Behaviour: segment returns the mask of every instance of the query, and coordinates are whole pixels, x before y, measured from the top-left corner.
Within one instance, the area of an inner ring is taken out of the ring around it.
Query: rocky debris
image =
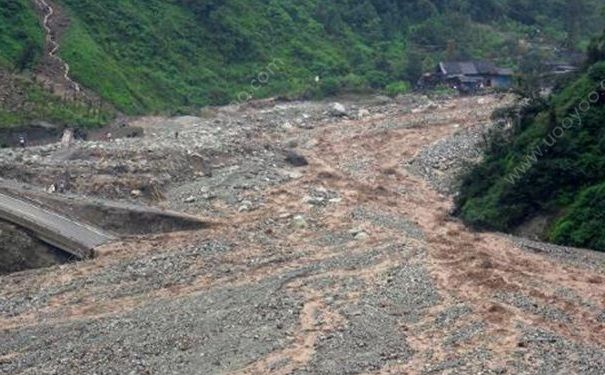
[[[344,117],[348,116],[348,112],[346,108],[343,104],[339,103],[335,103],[331,105],[330,110],[330,114],[335,117]]]
[[[428,181],[440,192],[450,194],[457,190],[460,176],[463,172],[479,161],[483,155],[485,144],[485,137],[490,126],[478,126],[480,127],[468,128],[458,131],[452,136],[438,141],[424,150],[408,165],[408,169],[417,174],[422,176]],[[453,127],[459,127],[459,125],[454,124]]]
[[[240,206],[237,211],[242,213],[244,212],[248,212],[252,211],[253,207],[253,203],[251,201],[246,200],[242,201]]]
[[[415,239],[424,239],[424,234],[420,228],[414,223],[413,223],[408,219],[404,217],[400,217],[389,213],[382,212],[378,212],[361,207],[354,210],[352,214],[353,218],[358,221],[366,221],[378,227],[399,231],[403,234]]]
[[[425,370],[420,373],[426,375],[430,375],[446,373],[475,374],[503,374],[507,372],[507,368],[492,368],[489,363],[493,362],[493,354],[489,350],[481,349],[477,349],[461,354],[455,354],[448,356],[449,358],[434,365],[425,366]]]
[[[279,283],[269,280],[260,284],[236,288],[218,288],[195,296],[153,304],[133,312],[118,316],[98,319],[94,321],[75,321],[68,324],[48,327],[45,332],[45,340],[31,340],[37,331],[27,327],[13,330],[10,334],[0,333],[0,357],[18,350],[25,342],[29,342],[28,351],[16,361],[0,362],[0,373],[43,372],[69,374],[96,373],[101,369],[108,373],[211,373],[226,372],[244,367],[267,354],[290,345],[293,340],[287,335],[295,326],[302,307],[291,294],[275,288]]]
[[[285,160],[290,164],[295,167],[303,167],[308,165],[309,164],[306,158],[302,155],[295,151],[291,150],[287,151],[287,152]]]
[[[407,165],[413,154],[438,177],[458,167],[448,164],[447,153],[473,137],[438,146],[436,140],[485,123],[497,100],[488,96],[480,107],[476,98],[445,99],[406,94],[395,99],[373,97],[341,102],[349,115],[333,117],[330,102],[266,102],[206,110],[198,117],[148,118],[134,124],[144,130],[144,137],[106,142],[75,142],[67,154],[56,145],[0,151],[0,175],[47,186],[69,168],[72,197],[87,193],[87,198],[111,195],[127,201],[148,199],[155,190],[153,205],[216,218],[216,225],[193,232],[133,236],[106,250],[105,255],[84,264],[71,264],[0,277],[0,373],[269,373],[314,374],[399,373],[603,373],[603,341],[597,333],[605,308],[597,292],[602,283],[603,257],[531,244],[519,248],[492,234],[475,233],[443,219],[447,213],[442,204],[425,199],[436,193],[399,167],[388,173],[382,166]],[[288,148],[315,162],[305,168],[293,167],[283,156]],[[547,270],[530,267],[541,258],[552,261]],[[557,271],[557,286],[546,282]],[[511,339],[519,338],[518,348],[509,346]]]
[[[164,251],[138,259],[136,258],[114,262],[105,266],[100,272],[73,278],[67,281],[53,284],[45,288],[40,288],[33,285],[29,294],[4,300],[0,299],[0,314],[7,317],[15,316],[31,310],[40,310],[54,298],[61,298],[64,302],[63,307],[67,308],[71,305],[80,303],[82,298],[105,300],[133,297],[141,294],[150,293],[172,286],[186,286],[191,284],[198,275],[193,267],[198,259],[204,259],[210,267],[203,274],[224,277],[231,274],[234,270],[234,265],[224,260],[225,255],[229,254],[233,247],[230,243],[215,241],[202,241],[186,248],[182,248],[177,251]],[[35,270],[16,278],[15,284],[11,284],[12,289],[20,284],[29,284],[32,277],[48,271],[54,280],[60,280],[60,275],[74,269],[78,264],[70,264],[61,269]],[[42,318],[52,318],[43,315]]]
[[[61,144],[64,149],[69,149],[71,146],[73,142],[74,138],[74,133],[73,129],[68,128],[66,129],[65,129],[61,140]]]
[[[485,332],[486,324],[482,322],[473,322],[457,330],[445,339],[444,343],[445,347],[459,345],[464,342],[475,338],[484,334]]]
[[[384,306],[390,314],[400,316],[403,321],[410,323],[416,323],[422,318],[425,311],[439,303],[440,298],[432,278],[428,271],[424,266],[415,264],[406,264],[389,271],[383,284],[379,285],[375,293],[367,297],[375,304]]]
[[[545,330],[532,327],[521,327],[524,333],[519,342],[519,350],[514,355],[509,367],[517,372],[547,374],[564,373],[601,374],[605,368],[605,355],[602,348],[575,343],[561,336]]]
[[[369,116],[370,116],[370,111],[366,109],[360,109],[357,113],[357,119],[363,119]]]
[[[308,223],[306,219],[302,215],[298,215],[294,217],[291,222],[291,226],[295,229],[304,229],[308,227]]]
[[[510,240],[522,249],[529,252],[546,256],[560,262],[564,262],[568,264],[582,268],[601,271],[605,268],[605,253],[573,248],[551,244],[514,236],[507,236]]]
[[[363,241],[369,239],[370,237],[371,236],[367,233],[363,231],[360,232],[355,234],[354,236],[355,240],[359,241]]]
[[[332,204],[336,204],[341,202],[341,198],[339,197],[337,192],[326,189],[322,187],[312,188],[308,195],[302,199],[303,202],[312,206],[324,207]]]
[[[542,302],[535,300],[528,296],[517,293],[501,293],[495,296],[495,298],[500,301],[525,311],[529,313],[541,316],[551,321],[553,321],[568,324],[572,323],[571,319],[561,310],[555,307],[547,305],[547,302]]]
[[[378,310],[369,305],[362,304],[357,306],[353,305],[343,311],[347,324],[337,331],[322,335],[315,347],[315,354],[307,367],[295,374],[356,374],[377,371],[390,363],[405,362],[412,358],[413,352],[403,335],[397,334],[398,326],[397,319],[383,311]]]
[[[435,326],[439,328],[449,328],[459,320],[469,315],[473,311],[470,307],[463,304],[457,304],[446,309],[442,311],[434,321]]]

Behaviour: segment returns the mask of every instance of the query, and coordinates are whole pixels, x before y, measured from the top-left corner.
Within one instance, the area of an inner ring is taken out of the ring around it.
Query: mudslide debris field
[[[0,276],[0,373],[205,374],[313,374],[566,373],[601,374],[605,372],[605,254],[540,244],[499,234],[474,232],[449,216],[452,199],[446,192],[464,162],[480,156],[480,135],[489,128],[491,111],[508,103],[509,98],[493,96],[435,99],[411,95],[394,100],[381,97],[341,100],[345,113],[333,114],[333,102],[255,103],[241,107],[206,110],[198,117],[144,118],[131,125],[145,129],[144,137],[103,142],[78,142],[67,154],[56,145],[0,152],[1,177],[43,188],[55,182],[58,175],[68,180],[69,194],[147,204],[213,219],[214,226],[197,231],[132,236],[106,246],[95,260]],[[288,162],[293,153],[309,164]]]

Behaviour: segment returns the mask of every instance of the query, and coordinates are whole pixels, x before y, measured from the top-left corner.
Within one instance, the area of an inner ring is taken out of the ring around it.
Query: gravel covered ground
[[[421,96],[408,96],[393,100],[383,97],[342,100],[345,111],[331,103],[254,103],[238,108],[210,109],[196,117],[138,119],[132,124],[145,129],[145,137],[107,142],[79,142],[66,151],[56,144],[27,150],[0,150],[0,177],[45,188],[62,181],[67,193],[156,205],[204,217],[213,224],[205,230],[129,237],[101,249],[95,260],[0,276],[0,373],[13,374],[406,374],[476,373],[497,374],[605,374],[605,255],[592,252],[558,247],[492,233],[475,233],[448,216],[452,200],[447,194],[461,165],[480,156],[477,150],[493,109],[509,100],[492,96],[434,100]],[[292,151],[309,165],[292,165]]]

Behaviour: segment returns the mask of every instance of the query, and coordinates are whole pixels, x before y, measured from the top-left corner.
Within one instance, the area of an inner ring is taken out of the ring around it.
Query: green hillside
[[[592,248],[605,251],[605,125],[605,35],[590,46],[591,66],[574,81],[561,87],[547,102],[525,108],[521,123],[507,139],[498,137],[494,139],[485,161],[466,177],[458,202],[459,210],[462,217],[473,225],[509,231],[537,214],[553,218],[545,236],[549,239],[562,244]]]
[[[0,47],[0,67],[13,67],[20,70],[32,67],[42,50],[44,39],[44,35],[30,1],[26,0],[2,0],[0,3]]]
[[[545,45],[568,45],[584,49],[589,35],[603,24],[596,11],[600,0],[552,0],[538,3],[527,0],[417,0],[404,2],[393,0],[339,0],[328,2],[316,0],[145,0],[55,0],[70,17],[70,26],[61,44],[60,55],[71,65],[74,78],[123,112],[130,114],[157,112],[186,112],[197,107],[276,95],[315,97],[335,94],[344,90],[382,89],[390,85],[390,91],[403,90],[416,80],[424,69],[431,68],[440,58],[492,58],[513,66],[523,52],[518,39]],[[0,0],[0,42],[11,47],[0,51],[0,61],[10,69],[20,71],[29,69],[39,56],[43,35],[32,9],[32,2],[25,0]]]
[[[89,108],[81,103],[65,103],[57,96],[44,90],[29,77],[25,72],[33,69],[38,62],[43,51],[44,39],[44,33],[37,15],[30,0],[0,0],[0,127],[26,125],[33,121],[41,120],[63,124],[76,124],[82,126],[97,126],[107,122],[109,118],[110,113],[92,113]]]

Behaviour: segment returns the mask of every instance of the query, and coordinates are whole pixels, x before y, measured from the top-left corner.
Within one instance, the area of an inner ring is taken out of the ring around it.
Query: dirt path
[[[605,370],[605,256],[549,246],[553,253],[530,251],[503,235],[475,232],[448,216],[452,198],[438,193],[407,166],[421,151],[465,129],[486,126],[492,110],[502,103],[495,97],[481,98],[458,98],[417,109],[415,101],[368,106],[372,114],[360,119],[332,118],[325,106],[300,104],[242,112],[234,123],[244,124],[220,130],[220,116],[206,121],[186,117],[179,140],[159,126],[151,138],[108,146],[103,153],[140,161],[147,174],[159,143],[171,152],[157,158],[167,165],[179,147],[192,148],[204,139],[215,148],[219,138],[230,150],[213,169],[213,175],[175,182],[167,188],[168,205],[201,215],[219,215],[221,224],[204,231],[134,238],[104,249],[102,258],[90,262],[0,278],[0,369],[9,373],[51,371],[62,373],[88,373],[102,368],[110,372],[166,373],[297,374],[573,373],[600,374]],[[298,151],[308,158],[309,167],[289,168],[271,146],[296,143]],[[312,126],[294,127],[283,123],[309,117]],[[86,168],[107,168],[105,156],[96,164],[88,159]],[[136,174],[136,164],[128,164],[129,173]],[[274,177],[285,172],[290,178]],[[89,147],[98,152],[98,143]]]
[[[61,67],[62,73],[61,79],[65,82],[64,90],[73,94],[76,95],[81,91],[79,84],[74,81],[70,76],[70,65],[57,55],[60,48],[60,45],[56,38],[57,31],[53,29],[53,19],[55,16],[55,10],[52,4],[45,0],[35,0],[36,4],[43,13],[43,24],[46,34],[46,47],[48,56],[50,60],[56,62]],[[54,69],[49,67],[50,68],[42,68],[43,71],[51,71]],[[55,76],[54,80],[58,81]],[[53,79],[52,75],[50,78]]]

